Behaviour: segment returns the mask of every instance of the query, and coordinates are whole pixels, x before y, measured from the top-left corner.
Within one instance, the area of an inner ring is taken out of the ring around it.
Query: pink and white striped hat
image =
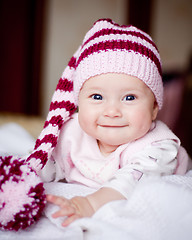
[[[81,45],[70,60],[59,81],[51,103],[49,113],[42,132],[36,142],[35,151],[30,155],[28,159],[36,170],[43,167],[51,155],[52,151],[56,145],[60,130],[63,125],[70,117],[76,109],[78,104],[78,96],[81,88],[86,80],[96,75],[107,73],[125,73],[137,77],[143,81],[153,92],[160,110],[163,103],[163,89],[161,63],[160,56],[157,48],[149,35],[135,27],[130,25],[128,26],[123,25],[121,26],[115,23],[110,19],[100,19],[94,23],[93,27],[87,32]]]
[[[85,36],[82,44],[70,60],[59,81],[51,103],[47,119],[45,123],[44,128],[36,142],[34,150],[26,159],[18,159],[12,156],[6,157],[0,157],[0,167],[1,171],[0,188],[0,220],[0,229],[17,230],[21,228],[26,228],[39,219],[41,213],[45,205],[45,196],[43,184],[36,174],[43,168],[51,157],[53,150],[57,144],[58,139],[61,128],[65,123],[77,109],[79,92],[85,81],[91,77],[99,74],[110,73],[125,73],[137,77],[143,81],[153,92],[160,110],[163,102],[163,89],[160,57],[156,46],[148,34],[132,26],[121,26],[108,19],[102,19],[97,21]]]

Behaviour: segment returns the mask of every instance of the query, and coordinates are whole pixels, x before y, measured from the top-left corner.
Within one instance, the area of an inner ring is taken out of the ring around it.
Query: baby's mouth
[[[126,127],[126,125],[99,125],[100,127],[109,128],[119,128]]]

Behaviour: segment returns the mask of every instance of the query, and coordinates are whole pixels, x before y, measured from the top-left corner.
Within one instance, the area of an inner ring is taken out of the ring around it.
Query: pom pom
[[[7,157],[0,157],[0,228],[4,230],[15,230],[24,229],[31,225],[39,219],[44,208],[46,203],[44,189],[43,184],[41,180],[37,175],[24,160],[19,159],[15,159],[11,156]]]

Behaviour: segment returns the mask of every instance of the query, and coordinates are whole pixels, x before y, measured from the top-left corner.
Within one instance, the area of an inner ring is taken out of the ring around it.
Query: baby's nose
[[[107,104],[104,110],[104,116],[113,118],[116,117],[121,117],[122,113],[121,112],[120,106],[118,104],[114,104],[115,103],[111,104]]]

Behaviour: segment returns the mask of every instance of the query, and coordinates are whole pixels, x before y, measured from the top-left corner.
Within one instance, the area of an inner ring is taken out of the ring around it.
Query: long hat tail
[[[60,130],[63,125],[71,116],[75,112],[77,108],[77,104],[74,96],[73,85],[73,78],[76,65],[76,56],[80,50],[77,50],[70,60],[61,77],[57,85],[55,92],[54,92],[50,106],[48,115],[44,125],[44,128],[36,142],[34,150],[31,155],[27,158],[27,162],[30,162],[30,166],[37,171],[38,171],[44,167],[51,155],[53,150],[56,146],[59,135]]]

